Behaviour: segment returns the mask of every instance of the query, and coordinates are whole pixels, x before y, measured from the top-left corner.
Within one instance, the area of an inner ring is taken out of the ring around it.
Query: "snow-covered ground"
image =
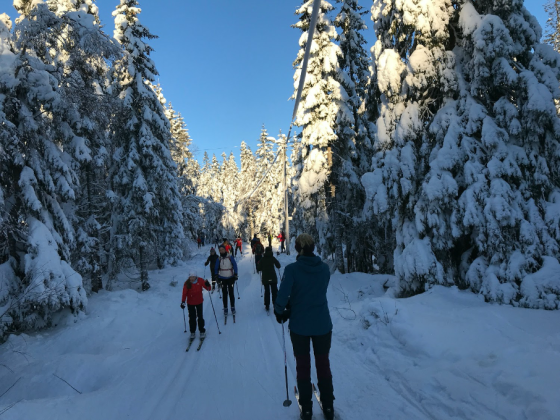
[[[0,419],[132,419],[136,420],[215,419],[298,419],[297,405],[284,409],[285,390],[283,364],[282,331],[272,315],[267,316],[262,302],[259,276],[254,273],[249,255],[239,259],[240,274],[236,324],[223,325],[222,307],[216,291],[212,296],[222,334],[218,333],[209,299],[206,293],[204,310],[208,336],[200,352],[192,348],[187,354],[182,311],[179,307],[183,280],[189,269],[194,267],[203,274],[207,247],[183,267],[150,272],[152,289],[145,293],[129,290],[102,292],[89,298],[88,314],[75,323],[70,317],[61,321],[57,327],[41,333],[11,337],[0,349]],[[425,294],[404,300],[394,300],[382,287],[390,277],[359,274],[337,275],[332,277],[329,298],[335,330],[331,357],[336,397],[335,406],[343,420],[383,419],[473,419],[544,420],[560,418],[560,312],[538,311],[486,304],[472,293],[438,287]],[[287,341],[290,389],[295,385],[295,363]],[[295,258],[282,255],[279,260],[284,265]],[[170,284],[174,277],[180,281],[176,287]]]

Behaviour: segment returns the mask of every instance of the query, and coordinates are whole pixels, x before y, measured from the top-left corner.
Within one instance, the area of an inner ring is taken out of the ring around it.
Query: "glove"
[[[206,261],[204,265],[207,266],[209,263],[209,261]]]
[[[182,310],[183,309],[185,308],[185,304],[183,301],[180,306],[181,306]]]
[[[276,317],[277,322],[280,324],[285,323],[289,318],[289,311],[287,311],[285,310],[283,314],[279,314],[275,311],[274,313]]]
[[[204,283],[206,287],[210,287],[211,286],[209,281],[207,280],[205,280],[205,283]]]
[[[233,280],[236,281],[238,280],[238,276],[236,273],[233,277]]]

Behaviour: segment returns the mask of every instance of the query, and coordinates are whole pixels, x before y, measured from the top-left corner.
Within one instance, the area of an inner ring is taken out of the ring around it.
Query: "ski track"
[[[183,278],[190,267],[209,278],[209,270],[203,267],[210,246],[205,246],[185,266],[150,272],[152,287],[146,294],[128,290],[101,293],[91,299],[88,315],[78,323],[61,326],[20,339],[20,347],[11,351],[12,342],[0,348],[1,362],[15,372],[1,378],[8,378],[0,386],[0,394],[21,377],[0,402],[0,420],[38,419],[75,420],[120,419],[151,420],[200,419],[217,420],[298,419],[299,412],[293,392],[296,371],[287,324],[285,330],[287,354],[290,408],[282,407],[286,396],[282,331],[272,312],[267,316],[261,294],[260,276],[254,272],[254,261],[247,246],[243,256],[238,258],[239,278],[235,292],[236,324],[230,315],[226,326],[219,293],[204,293],[204,314],[207,336],[200,351],[196,351],[199,341],[199,333],[189,352],[185,352],[188,341],[179,307]],[[346,331],[344,322],[335,322],[331,354],[335,393],[335,409],[339,420],[427,420],[449,418],[504,418],[482,401],[445,401],[454,398],[435,381],[431,382],[433,398],[426,401],[426,390],[414,389],[403,372],[397,372],[393,366],[385,366],[380,355],[406,353],[397,340],[378,344],[374,335],[357,335],[350,330]],[[343,286],[339,283],[330,285],[329,298],[333,320],[342,314],[333,307],[342,304],[338,294]],[[278,258],[283,268],[295,258],[282,254]],[[78,394],[54,376],[54,373],[83,392]],[[322,418],[317,402],[314,402],[314,420]],[[214,305],[221,334],[217,330],[210,297]],[[176,287],[169,286],[169,281],[175,277],[180,281]],[[453,375],[476,381],[458,370]],[[314,363],[312,359],[312,380],[317,383]]]

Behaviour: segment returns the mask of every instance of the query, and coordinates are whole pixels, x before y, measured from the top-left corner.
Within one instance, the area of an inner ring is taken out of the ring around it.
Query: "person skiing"
[[[227,253],[233,255],[233,249],[227,238],[223,238],[223,242],[222,246],[224,246],[226,250]]]
[[[265,289],[264,300],[265,309],[268,313],[270,304],[271,296],[272,294],[272,304],[275,304],[278,289],[277,288],[278,279],[276,273],[275,267],[279,269],[281,265],[278,260],[274,257],[272,247],[267,247],[263,256],[257,264],[257,269],[262,272],[262,283]]]
[[[231,310],[232,316],[236,313],[235,308],[234,285],[235,282],[238,278],[238,270],[236,262],[233,256],[228,253],[224,245],[220,245],[219,250],[220,255],[216,262],[214,271],[222,285],[224,313],[227,317],[228,311],[227,298],[229,293]]]
[[[269,247],[272,247],[272,234],[269,232],[267,236]]]
[[[218,280],[218,276],[214,273],[214,268],[218,259],[218,256],[215,251],[214,247],[213,246],[210,250],[210,254],[206,261],[204,265],[206,266],[210,265],[210,270],[212,278],[212,291],[214,291],[216,286],[216,281]],[[218,283],[218,287],[220,287],[219,281]]]
[[[235,241],[235,256],[237,256],[237,255],[238,249],[241,255],[242,253],[242,241],[240,237],[236,237],[238,238]]]
[[[285,250],[285,242],[286,238],[284,232],[285,231],[281,231],[281,232],[277,237],[281,244],[281,252],[282,254]]]
[[[201,239],[200,234],[197,238],[198,248],[201,248]]]
[[[190,338],[194,340],[198,319],[198,327],[200,334],[200,338],[205,338],[205,322],[203,316],[203,294],[202,289],[211,290],[210,284],[208,281],[198,277],[195,271],[191,271],[188,278],[184,284],[182,298],[181,308],[184,309],[186,300],[188,311],[190,332],[191,334]]]
[[[254,238],[252,239],[250,244],[251,244],[252,253],[255,254],[255,248],[256,244],[259,240],[256,233],[255,235],[254,233]]]
[[[218,248],[220,243],[219,238],[216,234],[216,236],[214,242],[214,246],[217,250]]]
[[[263,255],[264,251],[264,247],[261,243],[259,239],[257,239],[257,243],[256,241],[254,252],[255,256],[255,262],[257,270],[258,271],[259,271],[258,266],[258,264]]]
[[[201,233],[200,237],[202,246],[203,248],[205,245],[205,237],[204,233]]]
[[[300,404],[302,409],[301,419],[308,420],[312,419],[312,397],[310,343],[312,340],[321,402],[325,417],[330,420],[334,418],[334,410],[333,406],[334,396],[332,376],[329,358],[333,326],[330,315],[327,299],[327,290],[330,279],[330,273],[328,265],[321,261],[321,257],[314,255],[315,242],[309,234],[302,234],[297,237],[295,246],[298,255],[296,262],[286,266],[274,307],[276,318],[279,323],[284,323],[288,318],[286,307],[290,304],[289,326],[291,339],[296,363],[297,383]]]

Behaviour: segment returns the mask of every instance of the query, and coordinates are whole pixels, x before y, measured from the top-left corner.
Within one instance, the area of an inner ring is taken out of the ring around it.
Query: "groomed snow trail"
[[[0,420],[182,420],[288,420],[300,417],[292,392],[295,381],[295,365],[287,328],[286,335],[290,397],[295,403],[284,409],[285,390],[281,326],[264,309],[260,280],[249,252],[238,259],[240,296],[235,289],[237,322],[224,325],[223,306],[217,292],[203,295],[207,337],[200,352],[196,352],[199,336],[188,353],[180,302],[183,283],[192,268],[202,277],[211,278],[204,265],[210,246],[203,248],[183,266],[150,272],[151,290],[141,293],[121,284],[122,290],[91,295],[87,313],[76,323],[71,315],[60,316],[55,328],[28,335],[13,336],[0,347]],[[536,311],[486,304],[474,294],[453,288],[437,287],[415,298],[395,300],[383,288],[391,276],[354,274],[332,275],[328,296],[334,326],[331,359],[335,391],[335,408],[341,420],[481,420],[555,420],[560,409],[557,393],[560,374],[560,311]],[[295,256],[279,255],[282,268],[295,260]],[[219,336],[210,300],[211,295],[222,332]],[[315,403],[315,419],[323,418]],[[311,375],[316,383],[314,366]]]

